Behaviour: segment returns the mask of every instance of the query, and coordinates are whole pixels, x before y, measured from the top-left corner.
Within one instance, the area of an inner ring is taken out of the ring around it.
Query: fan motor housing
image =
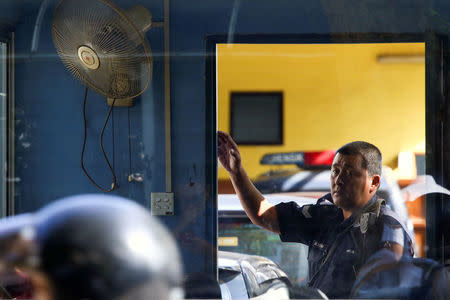
[[[78,49],[78,56],[81,61],[82,61],[83,65],[90,69],[94,69],[92,70],[98,69],[100,64],[98,56],[94,50],[89,47],[85,46],[80,46]]]

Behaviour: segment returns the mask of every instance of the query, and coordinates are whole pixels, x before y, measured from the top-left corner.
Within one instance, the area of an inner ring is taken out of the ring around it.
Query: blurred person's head
[[[182,284],[182,269],[179,254],[174,240],[171,235],[146,209],[131,201],[120,197],[100,195],[81,195],[67,198],[54,202],[34,214],[29,214],[28,222],[16,222],[18,217],[12,217],[0,224],[0,250],[7,235],[10,235],[13,227],[21,239],[30,241],[30,249],[23,258],[18,261],[29,272],[33,285],[34,299],[45,300],[106,299],[110,300],[135,299],[183,299]],[[5,260],[12,255],[0,252],[3,265],[9,264]]]
[[[382,156],[380,150],[375,146],[369,143],[361,141],[357,141],[346,144],[337,150],[333,162],[331,169],[331,191],[334,203],[345,211],[353,212],[363,207],[375,194],[380,184],[381,179],[382,161]]]

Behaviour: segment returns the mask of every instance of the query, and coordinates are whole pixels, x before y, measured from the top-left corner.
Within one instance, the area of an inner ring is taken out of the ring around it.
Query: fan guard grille
[[[145,91],[151,80],[152,68],[151,51],[147,41],[139,30],[130,20],[125,13],[106,0],[62,0],[56,7],[53,20],[52,31],[53,40],[58,54],[69,71],[78,79],[106,97],[120,99],[136,97]]]

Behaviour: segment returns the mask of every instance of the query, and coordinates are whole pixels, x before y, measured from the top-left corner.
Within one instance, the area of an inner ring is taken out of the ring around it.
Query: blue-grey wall
[[[405,1],[346,0],[336,1],[246,0],[237,1],[227,0],[171,0],[170,42],[172,57],[171,65],[172,155],[172,183],[176,201],[175,216],[161,218],[175,233],[183,254],[186,272],[212,272],[211,263],[214,259],[210,247],[214,245],[210,219],[214,215],[213,195],[207,194],[209,181],[205,176],[205,168],[210,157],[206,157],[205,146],[214,140],[205,138],[206,124],[205,67],[206,36],[231,32],[238,34],[271,33],[334,33],[357,32],[421,33],[430,27],[448,32],[450,13],[450,6],[444,1]],[[55,199],[73,194],[98,192],[80,170],[80,154],[82,142],[82,106],[83,86],[74,79],[57,57],[51,38],[51,21],[54,2],[50,6],[43,21],[38,52],[30,57],[30,50],[33,27],[40,1],[22,1],[4,0],[0,6],[2,20],[14,23],[16,42],[16,177],[20,180],[16,185],[16,213],[32,211]],[[132,159],[134,171],[143,174],[144,183],[128,183],[128,151],[126,109],[120,108],[115,111],[115,164],[119,180],[119,189],[114,193],[131,198],[144,205],[149,206],[150,192],[165,191],[163,56],[163,29],[152,29],[147,33],[154,55],[153,81],[150,88],[136,100],[136,105],[131,109],[132,121]],[[98,147],[98,136],[107,111],[104,98],[90,91],[88,101],[88,134],[85,164],[93,176],[104,186],[111,184],[111,177]],[[163,1],[135,1],[115,1],[119,6],[128,7],[136,3],[143,3],[158,21],[163,19]],[[111,129],[105,133],[105,148],[111,154]],[[236,23],[229,24],[234,14]]]

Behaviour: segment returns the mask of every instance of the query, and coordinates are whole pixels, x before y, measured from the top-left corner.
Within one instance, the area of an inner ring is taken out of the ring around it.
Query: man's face
[[[362,167],[362,157],[359,155],[344,155],[337,153],[333,161],[333,164],[331,170],[331,191],[333,200],[336,205],[344,210],[353,212],[357,209],[362,208],[371,198],[375,192],[378,185],[374,186],[373,177],[369,176],[368,171]]]

